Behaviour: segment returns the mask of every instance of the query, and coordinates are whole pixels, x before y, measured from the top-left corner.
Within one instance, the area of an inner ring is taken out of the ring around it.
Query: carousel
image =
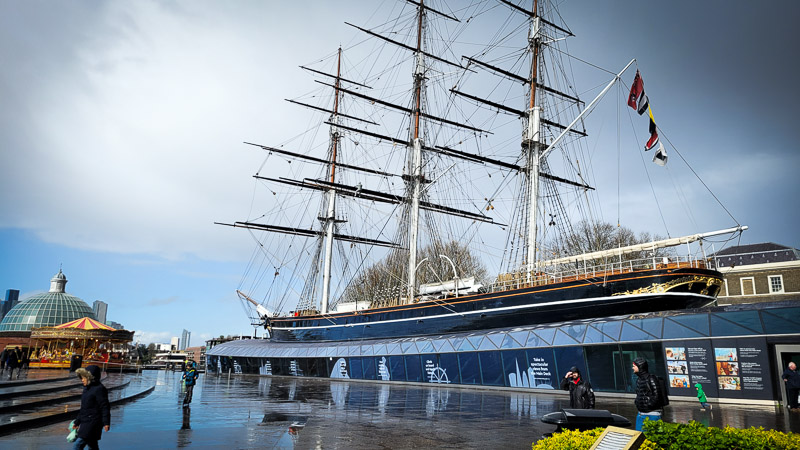
[[[90,318],[86,317],[56,326],[32,328],[30,344],[31,348],[30,367],[35,368],[69,368],[71,361],[75,355],[80,355],[83,364],[96,364],[105,367],[122,365],[128,352],[129,343],[133,340],[134,331],[118,330]]]

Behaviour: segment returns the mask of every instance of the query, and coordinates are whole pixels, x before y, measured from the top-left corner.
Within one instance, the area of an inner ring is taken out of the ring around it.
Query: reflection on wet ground
[[[502,445],[507,448],[527,448],[544,434],[554,430],[555,426],[541,423],[540,416],[568,407],[567,397],[529,392],[418,385],[276,377],[201,375],[191,407],[181,408],[180,372],[151,371],[132,376],[137,384],[156,384],[156,390],[145,398],[112,410],[112,429],[102,439],[101,446],[107,448],[174,448],[178,447],[279,448],[484,448]],[[800,431],[800,414],[784,414],[775,408],[738,405],[715,405],[713,411],[702,412],[696,402],[673,402],[665,416],[667,421],[682,422],[697,420],[709,426],[762,427],[770,429]],[[65,423],[0,438],[0,447],[21,442],[30,448],[64,447]],[[598,407],[631,419],[636,417],[632,399],[600,396],[596,399]]]

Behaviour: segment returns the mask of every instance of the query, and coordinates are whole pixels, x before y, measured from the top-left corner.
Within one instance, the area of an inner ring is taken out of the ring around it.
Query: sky
[[[336,2],[222,1],[120,2],[104,1],[62,2],[0,0],[0,251],[0,290],[18,289],[21,299],[48,290],[50,278],[61,268],[69,280],[66,291],[87,301],[102,300],[108,304],[108,317],[135,331],[139,343],[166,342],[186,329],[192,332],[192,346],[219,335],[254,333],[235,293],[254,247],[249,234],[213,224],[243,219],[252,207],[254,184],[251,176],[263,161],[262,153],[242,141],[276,144],[306,129],[305,112],[283,101],[310,91],[314,80],[298,68],[364,37],[344,21],[367,26],[384,21],[371,17],[377,2],[349,0]],[[616,71],[635,56],[659,125],[737,222],[749,226],[740,243],[773,242],[798,248],[800,150],[793,132],[800,89],[793,79],[799,68],[800,30],[791,22],[800,16],[800,2],[770,2],[755,11],[752,1],[672,2],[596,1],[561,1],[560,12],[576,35],[569,47],[576,56]],[[728,218],[715,201],[697,207]],[[704,225],[722,228],[735,224],[724,220]],[[644,217],[632,219],[634,225],[648,226]]]

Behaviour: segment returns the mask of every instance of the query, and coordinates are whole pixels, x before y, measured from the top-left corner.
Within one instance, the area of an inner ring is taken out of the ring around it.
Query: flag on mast
[[[648,111],[650,120],[649,127],[650,137],[645,146],[645,151],[649,151],[659,144],[659,139],[656,125],[651,110],[648,105]]]
[[[660,166],[664,166],[667,164],[668,156],[662,143],[658,143],[658,148],[655,153],[653,158],[653,162]]]
[[[628,101],[628,105],[635,110],[641,116],[648,108],[649,100],[644,90],[643,80],[640,75],[639,71],[637,70],[629,95]]]

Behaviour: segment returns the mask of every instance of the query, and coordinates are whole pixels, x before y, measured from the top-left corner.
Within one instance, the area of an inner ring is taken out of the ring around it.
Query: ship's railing
[[[501,274],[488,288],[490,292],[494,292],[566,282],[584,279],[593,279],[645,270],[662,269],[695,268],[713,268],[713,261],[683,256],[672,256],[668,257],[662,257],[602,263],[593,263],[593,261],[581,261],[577,260],[571,265],[564,264],[542,268],[537,271],[520,270],[515,272]]]

